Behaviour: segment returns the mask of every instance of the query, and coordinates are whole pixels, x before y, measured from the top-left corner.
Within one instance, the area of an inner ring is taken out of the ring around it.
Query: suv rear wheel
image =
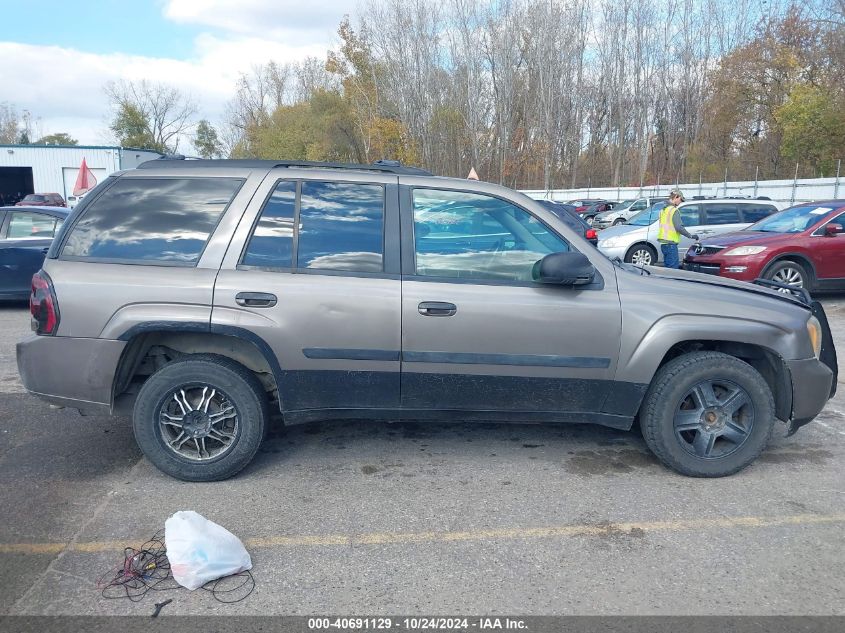
[[[137,441],[146,457],[162,471],[176,478],[188,481],[210,481],[226,479],[243,469],[253,458],[261,443],[268,420],[268,402],[261,384],[249,370],[225,357],[212,355],[194,355],[165,365],[146,381],[139,392],[133,412],[133,426]]]
[[[737,358],[719,352],[694,352],[673,359],[657,372],[641,407],[640,424],[647,445],[664,464],[682,474],[699,477],[720,477],[736,473],[754,461],[766,446],[773,431],[775,420],[774,400],[768,384],[754,368]]]

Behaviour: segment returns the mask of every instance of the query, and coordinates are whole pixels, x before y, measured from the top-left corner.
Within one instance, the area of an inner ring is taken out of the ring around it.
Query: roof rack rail
[[[386,160],[379,160],[370,165],[360,164],[305,161],[280,161],[253,159],[209,159],[189,160],[181,155],[173,155],[140,163],[137,168],[142,169],[175,168],[259,168],[269,169],[276,168],[299,168],[322,169],[351,170],[411,175],[434,176],[431,172],[415,167],[403,166],[400,161]]]

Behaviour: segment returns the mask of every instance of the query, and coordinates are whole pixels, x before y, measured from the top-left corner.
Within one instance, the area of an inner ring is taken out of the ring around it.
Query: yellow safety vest
[[[661,210],[659,217],[659,222],[658,241],[669,243],[680,243],[681,234],[675,230],[673,222],[673,217],[678,208],[672,205],[668,205]]]

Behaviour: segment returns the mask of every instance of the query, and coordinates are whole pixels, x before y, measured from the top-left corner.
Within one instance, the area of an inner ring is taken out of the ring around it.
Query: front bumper
[[[41,336],[33,334],[17,344],[16,348],[18,369],[23,384],[28,391],[50,403],[87,410],[110,412],[112,407],[114,377],[123,351],[127,343],[123,341],[87,338]]]
[[[616,256],[623,260],[629,246],[621,246],[609,247],[603,246],[600,237],[597,246],[602,253],[609,258],[613,260]]]
[[[833,371],[819,360],[813,359],[787,361],[792,380],[793,402],[789,431],[790,434],[794,433],[797,429],[813,420],[822,410],[831,396],[834,377]]]

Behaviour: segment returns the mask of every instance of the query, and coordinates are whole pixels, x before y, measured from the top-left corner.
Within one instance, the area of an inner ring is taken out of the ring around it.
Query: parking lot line
[[[762,528],[795,525],[845,523],[845,513],[827,515],[813,514],[782,516],[763,516],[729,517],[649,522],[619,522],[527,528],[509,528],[463,531],[398,533],[365,533],[354,535],[283,535],[245,539],[244,544],[249,548],[408,544],[420,543],[499,540],[527,540],[541,538],[638,534],[650,532],[675,532],[697,530],[743,528]],[[90,553],[122,550],[128,545],[140,546],[144,540],[136,539],[127,541],[98,541],[70,543],[14,543],[0,544],[0,554],[57,554],[65,550]]]

